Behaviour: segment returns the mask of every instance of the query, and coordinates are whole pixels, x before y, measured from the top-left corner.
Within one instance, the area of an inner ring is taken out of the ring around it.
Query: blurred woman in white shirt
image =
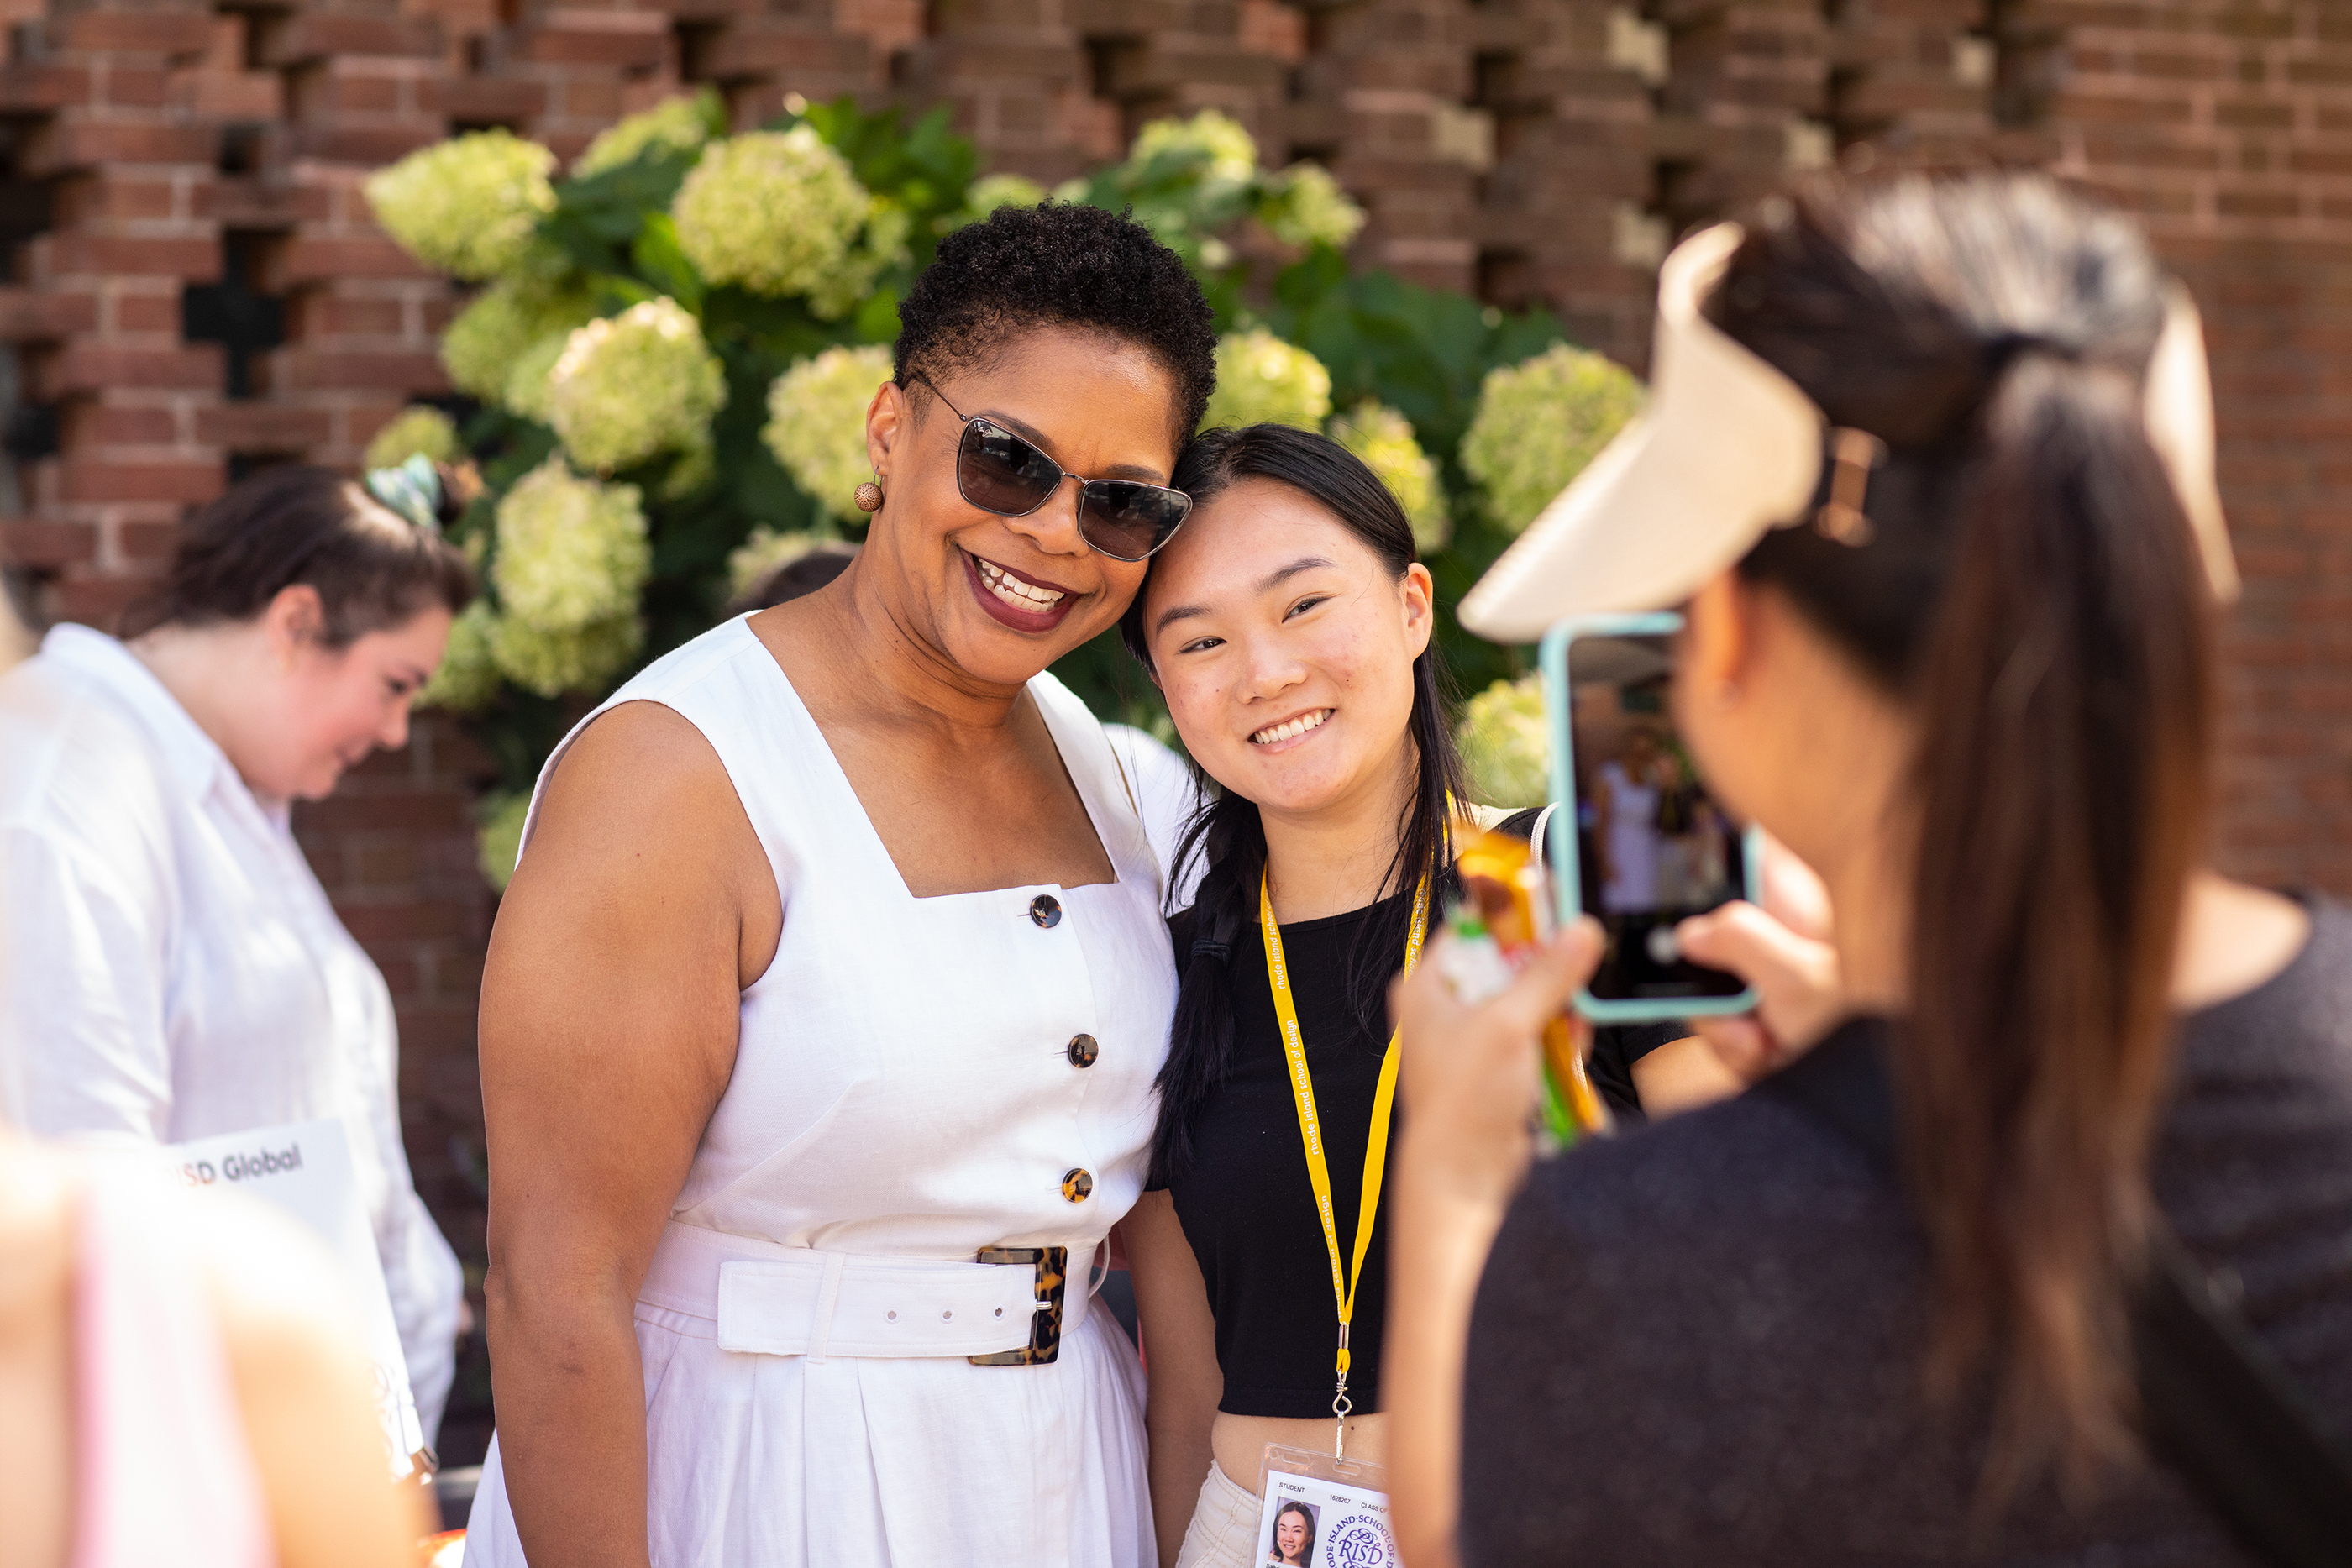
[[[452,1379],[463,1282],[457,1261],[415,1194],[400,1134],[394,1011],[383,977],[339,921],[289,829],[291,801],[323,799],[373,749],[405,745],[410,705],[440,661],[453,617],[474,595],[472,572],[422,505],[404,517],[331,470],[288,465],[251,477],[188,521],[163,589],[128,618],[128,641],[63,624],[0,681],[0,1113],[36,1134],[163,1144],[327,1118],[345,1128],[360,1196],[371,1219],[428,1444]]]

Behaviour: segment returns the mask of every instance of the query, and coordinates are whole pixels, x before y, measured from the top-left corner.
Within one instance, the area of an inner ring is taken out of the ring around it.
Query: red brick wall
[[[2220,423],[2221,477],[2246,590],[2231,626],[2221,833],[2226,861],[2259,879],[2352,890],[2352,6],[2337,3],[2119,5],[2077,0],[2052,11],[2071,21],[2071,76],[2053,104],[2058,168],[2138,212],[2206,311]]]
[[[1655,258],[1670,237],[1829,159],[1884,166],[1984,158],[2046,164],[2136,210],[2205,305],[2221,409],[2224,483],[2247,587],[2231,623],[2220,847],[2225,863],[2264,880],[2352,887],[2352,4],[2326,0],[1372,0],[1336,5],[1232,0],[308,0],[287,7],[0,0],[9,47],[0,71],[1,340],[20,373],[9,444],[26,456],[0,488],[0,547],[32,576],[44,613],[105,622],[156,566],[174,519],[244,465],[294,455],[349,465],[374,427],[410,397],[446,391],[432,349],[454,297],[373,229],[357,189],[368,170],[454,130],[504,124],[571,154],[611,120],[696,81],[717,84],[747,123],[796,93],[945,104],[998,166],[1055,181],[1114,155],[1142,120],[1217,104],[1253,128],[1269,160],[1323,159],[1370,212],[1360,259],[1503,304],[1549,303],[1581,340],[1642,364]],[[462,1249],[478,1258],[480,1135],[471,1009],[491,902],[472,870],[468,799],[485,769],[447,725],[428,718],[405,753],[376,761],[299,823],[314,863],[392,981],[402,1011],[404,1110],[420,1185]],[[182,337],[182,291],[234,272],[284,305],[285,345],[253,357],[246,397],[227,396],[223,350]],[[453,1453],[479,1441],[481,1411],[461,1393]]]

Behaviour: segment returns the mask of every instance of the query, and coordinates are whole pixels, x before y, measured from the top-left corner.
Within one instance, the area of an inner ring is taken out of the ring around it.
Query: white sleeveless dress
[[[784,916],[774,962],[740,997],[740,1040],[730,1082],[706,1130],[635,1312],[646,1393],[650,1541],[656,1568],[931,1568],[1019,1563],[1025,1568],[1118,1568],[1153,1561],[1139,1360],[1108,1312],[1089,1311],[1090,1260],[1140,1193],[1176,982],[1160,909],[1160,872],[1106,737],[1086,707],[1048,674],[1029,685],[1119,881],[1085,887],[1028,886],[920,899],[911,896],[819,729],[766,646],[738,619],[657,661],[606,703],[660,702],[692,722],[717,750],[774,869]],[[1070,1264],[1058,1360],[1037,1365],[974,1365],[966,1353],[1026,1343],[1034,1269],[974,1265],[981,1248],[1066,1245]],[[494,1442],[473,1511],[466,1563],[481,1568],[523,1564]]]

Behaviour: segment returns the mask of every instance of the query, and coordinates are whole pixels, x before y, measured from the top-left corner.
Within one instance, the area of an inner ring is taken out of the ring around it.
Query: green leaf
[[[1283,269],[1276,277],[1273,295],[1283,311],[1301,313],[1308,311],[1345,283],[1348,274],[1346,258],[1327,242],[1317,241],[1304,256]]]
[[[724,98],[714,87],[705,86],[694,95],[694,105],[709,136],[713,140],[723,139],[732,131],[730,115]]]
[[[881,344],[895,343],[899,332],[898,293],[893,289],[884,289],[869,297],[855,313],[854,321],[857,338],[864,342]]]
[[[702,277],[680,247],[674,221],[667,211],[646,214],[630,251],[635,270],[656,288],[673,297],[688,310],[699,313],[707,287]]]
[[[574,265],[588,272],[614,273],[627,270],[629,249],[648,214],[666,212],[682,182],[700,157],[700,151],[656,144],[645,148],[629,162],[586,176],[556,183],[557,206],[539,224],[539,236],[559,248]]]
[[[659,291],[638,278],[623,273],[596,274],[590,281],[599,298],[599,304],[608,315],[658,297]]]
[[[820,321],[802,299],[764,298],[731,286],[713,288],[706,294],[701,313],[705,336],[725,356],[730,344],[760,353],[779,365],[814,354],[824,348],[852,340],[850,329],[844,323]]]

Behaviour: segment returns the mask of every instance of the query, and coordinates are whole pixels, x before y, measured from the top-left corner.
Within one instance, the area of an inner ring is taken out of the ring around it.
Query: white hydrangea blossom
[[[819,287],[845,258],[869,215],[869,198],[844,159],[804,123],[787,131],[746,133],[712,145],[685,181],[671,206],[680,247],[707,280],[772,297],[804,293]]]
[[[1517,808],[1541,804],[1549,799],[1550,745],[1540,676],[1530,675],[1515,682],[1498,680],[1467,703],[1456,736],[1473,796],[1488,805]]]
[[[574,162],[571,172],[574,177],[584,177],[626,165],[649,148],[662,147],[688,152],[704,146],[710,137],[710,115],[706,101],[711,91],[706,88],[701,94],[673,97],[648,110],[625,117],[596,136]]]
[[[984,176],[973,182],[968,189],[964,209],[957,225],[982,220],[1003,206],[1033,207],[1046,200],[1047,193],[1042,185],[1017,174],[999,173]]]
[[[1313,162],[1300,162],[1285,172],[1283,186],[1265,222],[1269,230],[1283,243],[1303,246],[1319,241],[1343,250],[1364,226],[1367,214],[1348,196],[1328,171]]]
[[[861,517],[851,499],[855,487],[873,476],[866,439],[866,413],[878,387],[893,376],[890,350],[883,346],[835,347],[793,366],[775,382],[769,394],[770,417],[761,437],[794,481],[825,515],[845,520]]]
[[[1630,372],[1597,353],[1560,344],[1516,366],[1497,368],[1484,378],[1477,410],[1461,445],[1463,468],[1481,486],[1485,508],[1494,523],[1508,534],[1520,533],[1643,405],[1645,390]]]
[[[1420,445],[1411,423],[1400,411],[1369,399],[1332,419],[1326,433],[1368,465],[1396,497],[1411,523],[1418,549],[1424,557],[1443,548],[1451,536],[1451,523],[1435,463]]]
[[[500,129],[459,136],[415,152],[368,179],[363,191],[376,219],[395,242],[428,266],[467,280],[488,279],[520,263],[541,216],[555,208],[555,197],[548,176],[556,161],[551,151]]]
[[[718,476],[715,444],[707,430],[700,437],[679,452],[661,481],[658,492],[664,500],[677,500],[697,493],[714,482]]]
[[[569,343],[573,329],[564,329],[539,339],[514,358],[501,392],[500,402],[512,413],[545,424],[550,419],[551,375]]]
[[[1202,427],[1273,423],[1313,430],[1319,429],[1331,409],[1331,383],[1328,371],[1313,355],[1261,328],[1244,333],[1228,333],[1219,340],[1215,352],[1216,386],[1209,401]]]
[[[532,627],[509,615],[495,623],[492,648],[499,671],[515,685],[543,696],[556,696],[567,692],[594,689],[625,668],[642,648],[644,634],[643,622],[632,614],[568,631],[548,631]]]
[[[595,321],[573,330],[547,378],[547,418],[572,458],[583,466],[606,472],[630,467],[665,451],[684,448],[707,436],[709,422],[726,402],[726,380],[720,362],[705,343],[696,319],[672,299],[664,296],[635,305],[618,317]]]
[[[809,292],[811,310],[822,319],[837,319],[851,313],[871,292],[881,273],[909,259],[912,223],[905,210],[894,202],[878,196],[871,199],[868,217],[858,242],[848,250],[840,265]]]
[[[497,550],[491,574],[504,612],[494,643],[501,667],[507,667],[506,633],[512,625],[544,633],[569,633],[633,617],[652,562],[647,523],[635,486],[604,484],[573,475],[560,457],[551,457],[513,486],[496,507]]]
[[[453,623],[442,661],[416,698],[417,704],[461,713],[474,711],[488,704],[498,693],[502,678],[490,651],[496,613],[487,600],[478,598]]]
[[[534,344],[552,334],[564,334],[597,317],[593,299],[583,289],[552,290],[528,280],[507,278],[493,284],[474,298],[449,324],[442,338],[441,360],[455,387],[487,402],[501,402],[517,360]]]
[[[456,462],[463,454],[463,446],[454,422],[439,409],[422,404],[407,406],[380,428],[363,451],[362,464],[365,470],[395,466],[413,455],[423,455],[436,464]]]
[[[1239,183],[1249,181],[1258,169],[1258,149],[1249,131],[1230,117],[1216,109],[1202,109],[1189,120],[1167,119],[1149,122],[1139,130],[1130,151],[1130,162],[1139,164],[1162,152],[1176,150],[1194,150],[1208,155],[1207,178]]]

